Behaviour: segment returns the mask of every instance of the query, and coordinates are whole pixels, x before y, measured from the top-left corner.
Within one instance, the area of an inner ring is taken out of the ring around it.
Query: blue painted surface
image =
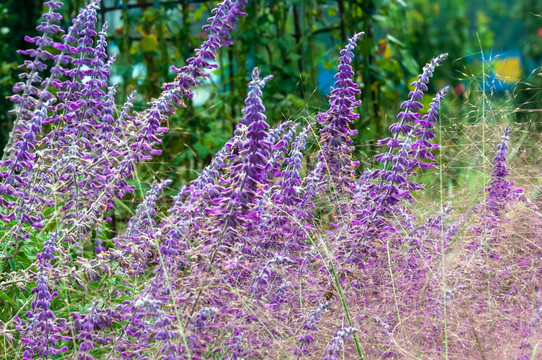
[[[331,87],[335,81],[334,76],[336,72],[336,69],[325,69],[322,63],[318,63],[317,72],[318,70],[317,82],[318,80],[318,88],[322,93],[327,94],[331,91]]]
[[[509,78],[507,79],[500,78],[494,70],[497,66],[498,63],[517,60],[519,63],[519,68],[521,71],[521,75],[525,75],[525,62],[519,50],[507,50],[503,51],[493,51],[470,56],[467,57],[468,62],[473,63],[480,62],[484,62],[489,70],[486,75],[485,87],[487,91],[502,92],[512,89],[515,86],[518,79]]]

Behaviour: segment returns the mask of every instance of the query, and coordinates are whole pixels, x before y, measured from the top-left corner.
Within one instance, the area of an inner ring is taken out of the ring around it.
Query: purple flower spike
[[[263,88],[268,81],[272,79],[272,74],[260,79],[260,71],[255,67],[252,73],[252,80],[249,84],[250,91],[245,102],[245,107],[243,111],[245,115],[240,123],[247,127],[247,141],[244,145],[241,154],[247,156],[246,162],[242,168],[246,172],[246,177],[242,183],[245,194],[243,203],[253,203],[259,191],[259,186],[264,186],[268,183],[267,174],[267,160],[270,156],[272,144],[267,139],[269,126],[266,121],[266,117],[264,114],[265,108],[262,103],[261,98]]]
[[[79,349],[78,360],[92,360],[95,358],[88,353],[94,349],[94,345],[93,341],[95,340],[94,328],[98,326],[99,319],[99,315],[95,307],[96,305],[95,303],[87,309],[87,313],[81,322],[77,317],[76,320],[78,331],[76,338],[80,340]]]
[[[352,50],[356,47],[356,43],[365,33],[356,33],[348,42],[345,48],[341,50],[339,60],[338,71],[335,75],[336,80],[329,99],[330,108],[324,113],[318,113],[318,120],[326,125],[320,132],[321,149],[318,154],[318,162],[316,170],[321,178],[326,178],[329,174],[333,186],[340,192],[351,193],[354,182],[354,171],[359,162],[352,161],[351,156],[353,149],[351,136],[357,134],[357,130],[351,130],[350,125],[360,116],[353,109],[361,104],[361,100],[356,100],[356,95],[360,94],[359,86],[352,80],[354,73],[351,65],[354,55]]]
[[[318,329],[317,324],[321,319],[324,312],[329,306],[331,304],[329,301],[319,305],[318,307],[310,311],[310,313],[306,321],[302,327],[303,330],[305,330],[305,334],[301,335],[299,339],[300,346],[294,351],[299,355],[303,354],[308,355],[309,351],[308,347],[315,342],[313,335],[308,331],[317,331]]]
[[[25,328],[20,328],[21,340],[24,345],[25,350],[23,354],[24,359],[33,359],[36,357],[42,357],[47,358],[51,355],[57,354],[68,350],[68,347],[59,347],[59,343],[61,339],[69,340],[68,338],[61,335],[66,329],[66,324],[65,319],[57,319],[50,308],[51,302],[58,294],[50,292],[48,274],[49,269],[52,268],[50,261],[55,259],[54,253],[57,247],[56,240],[60,234],[54,231],[46,242],[42,253],[36,255],[39,261],[38,270],[39,274],[36,282],[36,286],[31,290],[31,294],[35,296],[31,304],[31,310],[24,315],[29,319]]]
[[[114,241],[118,247],[128,253],[132,253],[133,259],[131,266],[131,274],[134,275],[142,273],[146,267],[146,264],[152,260],[152,255],[151,250],[155,248],[155,234],[157,227],[155,220],[157,202],[158,198],[165,188],[172,182],[169,178],[160,182],[155,181],[145,195],[143,202],[137,207],[135,215],[130,219],[125,233],[116,237]],[[99,253],[98,248],[95,252]]]
[[[60,44],[55,43],[53,39],[57,33],[62,35],[63,31],[58,24],[62,18],[60,14],[56,12],[63,4],[59,1],[48,1],[44,4],[48,9],[47,13],[43,14],[44,21],[35,28],[43,34],[35,37],[25,37],[26,41],[36,45],[36,49],[20,50],[19,53],[31,57],[27,60],[19,67],[28,70],[20,75],[22,79],[26,78],[26,82],[18,82],[13,89],[15,93],[22,93],[11,96],[11,101],[17,103],[15,110],[9,112],[17,115],[14,125],[14,129],[4,150],[4,154],[9,154],[13,149],[13,145],[20,141],[24,133],[25,129],[29,130],[31,126],[32,118],[35,117],[34,110],[38,107],[42,99],[48,100],[52,95],[47,91],[39,88],[38,84],[43,80],[41,75],[48,67],[46,61],[55,58],[46,48],[49,47],[55,47]]]
[[[499,219],[503,211],[512,203],[517,199],[522,190],[521,188],[513,188],[514,182],[507,179],[510,174],[507,168],[507,154],[509,149],[508,144],[510,132],[510,129],[507,124],[504,130],[500,144],[498,144],[496,154],[493,160],[493,170],[491,174],[491,179],[490,186],[485,189],[488,195],[486,199],[487,215],[490,219]]]
[[[411,172],[415,169],[426,169],[434,166],[434,164],[424,162],[425,159],[433,160],[434,156],[431,151],[438,148],[438,144],[432,144],[430,140],[436,137],[432,131],[435,127],[434,125],[438,120],[436,116],[440,107],[442,100],[449,90],[448,85],[441,90],[437,94],[430,104],[430,108],[421,120],[415,120],[414,136],[420,137],[412,144],[412,150],[408,153],[411,157],[411,162],[409,165],[409,172]]]
[[[252,74],[252,80],[249,84],[250,91],[245,101],[244,116],[237,129],[246,128],[246,139],[240,146],[239,156],[232,160],[228,177],[221,179],[221,183],[234,185],[225,188],[219,185],[215,186],[223,194],[214,201],[220,205],[207,209],[208,214],[223,216],[231,226],[242,224],[241,217],[248,215],[250,206],[255,204],[262,191],[269,185],[270,181],[268,177],[268,159],[272,150],[272,144],[267,140],[269,136],[268,130],[269,126],[266,121],[265,110],[261,100],[262,90],[266,83],[271,80],[273,76],[260,77],[260,71],[255,67]]]
[[[346,327],[339,330],[326,347],[325,352],[324,360],[337,360],[341,359],[341,353],[345,345],[345,340],[359,330],[354,327]]]
[[[420,119],[419,109],[424,108],[419,101],[423,96],[423,91],[427,91],[427,84],[435,69],[446,58],[448,54],[441,54],[426,65],[416,81],[410,85],[416,88],[409,93],[410,98],[401,105],[402,110],[397,117],[400,121],[390,126],[390,130],[395,136],[378,141],[379,146],[388,146],[388,151],[375,156],[375,160],[384,164],[384,168],[372,171],[358,187],[358,197],[365,204],[372,202],[374,205],[361,205],[361,210],[355,223],[364,223],[374,221],[392,212],[397,204],[403,199],[413,202],[411,192],[423,188],[422,186],[409,180],[415,169],[423,169],[433,166],[432,162],[427,164],[424,159],[434,159],[431,150],[438,149],[438,144],[432,144],[430,140],[435,137],[432,131],[437,120],[436,115],[440,106],[440,102],[448,91],[448,87],[443,88],[435,97],[428,112]],[[413,142],[414,137],[418,138]]]
[[[185,96],[189,97],[193,96],[191,88],[201,83],[199,79],[211,76],[205,70],[215,69],[217,66],[209,63],[209,60],[215,60],[217,51],[222,47],[231,44],[229,32],[235,28],[235,24],[240,16],[247,16],[242,11],[246,4],[247,0],[240,0],[233,2],[230,0],[225,0],[217,5],[212,11],[213,16],[208,19],[208,24],[201,28],[209,33],[208,39],[202,44],[201,49],[196,49],[196,56],[187,60],[188,65],[181,68],[172,67],[173,70],[179,73],[176,80],[163,86],[164,91],[178,89]],[[180,101],[180,97],[175,100]]]
[[[279,190],[273,193],[271,197],[277,204],[284,204],[288,206],[295,206],[303,200],[299,198],[302,181],[299,171],[302,167],[303,151],[306,146],[306,139],[308,135],[309,126],[305,126],[301,131],[293,143],[288,157],[284,161],[286,167],[282,173],[282,179],[278,181]]]
[[[429,80],[433,75],[434,70],[447,58],[448,54],[444,53],[431,60],[429,63],[424,66],[422,74],[418,75],[418,79],[410,84],[415,89],[409,93],[410,99],[401,104],[402,111],[397,115],[397,119],[401,120],[399,124],[395,124],[390,127],[390,131],[396,134],[394,138],[396,139],[398,133],[406,134],[411,130],[411,126],[407,123],[414,123],[419,117],[418,111],[424,107],[420,102],[423,97],[423,92],[428,90],[427,84],[429,83]]]

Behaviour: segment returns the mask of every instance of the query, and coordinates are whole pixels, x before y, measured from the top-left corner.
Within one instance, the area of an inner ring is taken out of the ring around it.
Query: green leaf
[[[143,13],[142,18],[145,22],[150,23],[152,23],[158,20],[157,17],[158,14],[159,16],[159,11],[157,14],[156,8],[150,8]]]
[[[15,263],[14,259],[10,258],[9,260],[8,258],[8,262],[11,268],[11,271],[16,271],[17,269],[16,263]]]
[[[38,252],[36,246],[26,245],[22,245],[21,247],[25,255],[29,258],[35,259],[36,257],[36,253]]]
[[[118,198],[116,201],[116,204],[120,206],[122,208],[128,212],[133,216],[134,216],[134,214],[130,208],[120,200]]]
[[[387,21],[387,17],[382,15],[376,14],[372,16],[373,20],[377,22],[385,22]]]
[[[293,104],[295,108],[302,108],[305,104],[305,100],[301,98],[291,94],[290,93],[287,97]]]
[[[134,55],[139,53],[139,49],[135,42],[130,46],[129,53],[130,55]],[[129,71],[130,75],[132,70],[131,68],[127,68],[127,72]]]
[[[401,47],[405,47],[405,44],[393,36],[389,34],[386,36],[389,41],[401,46]]]
[[[197,143],[192,146],[198,155],[198,157],[203,158],[207,157],[210,153],[208,149],[205,145]]]
[[[144,52],[151,52],[155,51],[158,47],[158,41],[156,35],[152,34],[144,34],[141,41],[141,47]]]
[[[420,69],[420,68],[418,64],[415,59],[411,56],[407,50],[404,49],[400,51],[402,58],[402,64],[404,65],[408,72],[412,73],[410,74],[415,74],[419,73]]]
[[[7,294],[2,291],[0,291],[0,299],[6,300],[8,302],[13,306],[15,307],[19,307],[18,306]]]
[[[203,16],[204,12],[204,10],[203,6],[200,6],[197,10],[193,12],[192,16],[195,22],[199,21]]]

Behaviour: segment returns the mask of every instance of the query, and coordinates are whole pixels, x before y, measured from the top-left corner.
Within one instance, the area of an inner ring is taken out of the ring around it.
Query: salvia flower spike
[[[368,218],[373,221],[380,216],[390,212],[393,207],[403,198],[411,200],[410,191],[421,189],[418,185],[408,180],[408,176],[414,167],[423,166],[422,162],[411,159],[411,157],[431,158],[432,156],[425,150],[429,148],[433,149],[439,146],[431,143],[427,140],[434,137],[429,123],[437,118],[433,117],[439,108],[441,99],[447,93],[448,88],[442,89],[433,101],[427,117],[420,119],[419,110],[423,108],[421,101],[423,97],[423,92],[428,90],[427,85],[436,67],[447,58],[447,54],[442,54],[431,60],[423,69],[417,80],[411,83],[414,88],[409,94],[410,99],[401,104],[402,111],[397,115],[398,122],[390,126],[390,130],[394,135],[378,142],[379,145],[388,147],[388,151],[375,156],[375,160],[384,164],[383,169],[374,170],[367,180],[365,193],[369,194],[375,204],[373,208],[366,212],[371,214]],[[412,139],[414,135],[421,137],[413,144]],[[400,135],[406,137],[401,140]],[[372,183],[373,178],[377,183]],[[388,169],[391,164],[392,168]]]
[[[360,115],[353,111],[361,104],[361,100],[356,100],[356,96],[361,93],[358,85],[353,80],[354,73],[351,64],[354,57],[354,51],[357,41],[361,39],[364,33],[357,33],[348,40],[348,44],[341,50],[339,59],[338,70],[334,77],[336,80],[329,96],[329,108],[326,112],[318,114],[318,120],[325,125],[320,132],[320,140],[321,148],[317,156],[318,162],[316,169],[322,179],[329,176],[334,187],[340,192],[351,192],[354,181],[354,171],[359,162],[352,160],[351,155],[353,149],[351,136],[357,134],[357,130],[349,128]]]
[[[504,210],[508,207],[518,198],[518,194],[522,192],[522,188],[513,188],[514,182],[508,179],[510,173],[507,169],[507,159],[509,147],[508,143],[510,139],[511,130],[507,124],[501,137],[501,141],[497,146],[497,151],[495,156],[493,159],[493,170],[491,174],[491,179],[490,186],[485,189],[487,193],[486,202],[486,212],[487,216],[496,219],[500,219]]]

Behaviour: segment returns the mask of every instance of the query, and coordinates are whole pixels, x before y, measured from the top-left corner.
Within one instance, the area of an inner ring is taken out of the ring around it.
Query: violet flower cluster
[[[500,227],[503,222],[510,221],[506,216],[506,211],[522,196],[523,188],[514,188],[514,182],[509,179],[510,172],[507,169],[507,157],[509,148],[508,143],[510,139],[509,135],[511,131],[508,125],[506,125],[501,136],[501,141],[497,146],[497,150],[493,160],[493,169],[490,176],[490,185],[484,189],[486,194],[484,204],[477,206],[475,212],[481,214],[480,222],[471,227],[472,231],[482,236],[485,243],[488,239],[490,244],[498,243],[508,236],[500,234]],[[467,246],[472,250],[485,247],[480,244],[479,239],[475,239]],[[492,245],[490,256],[495,257],[500,257],[494,250]]]
[[[318,164],[316,168],[319,177],[323,179],[329,177],[332,185],[340,192],[351,192],[351,187],[354,181],[354,170],[360,163],[352,160],[351,155],[353,149],[351,136],[357,134],[357,130],[349,128],[354,121],[359,118],[359,114],[354,112],[355,108],[361,104],[361,100],[356,100],[356,95],[360,94],[359,86],[352,79],[354,75],[351,63],[354,57],[353,49],[365,33],[358,33],[348,40],[348,44],[340,53],[338,71],[334,77],[336,79],[329,98],[330,108],[324,113],[318,113],[318,120],[326,125],[320,132],[320,138],[321,148],[318,154]]]
[[[229,176],[220,179],[219,183],[229,185],[228,188],[217,184],[217,189],[221,192],[221,196],[214,199],[215,206],[208,209],[207,213],[216,216],[221,219],[225,227],[234,228],[241,225],[255,215],[250,209],[265,188],[271,183],[267,175],[268,167],[268,160],[273,144],[268,141],[268,125],[264,114],[265,108],[261,102],[262,89],[273,76],[260,77],[260,71],[255,67],[252,73],[252,80],[249,85],[250,90],[247,97],[243,111],[244,116],[240,123],[246,128],[246,139],[239,147],[238,154],[231,160]]]
[[[411,192],[422,188],[417,184],[408,180],[408,176],[412,174],[414,169],[431,167],[423,159],[432,159],[431,150],[438,148],[438,144],[431,144],[430,139],[434,138],[433,129],[437,111],[440,107],[440,102],[449,89],[447,87],[440,91],[434,99],[428,112],[421,120],[419,110],[423,108],[421,101],[423,97],[423,92],[428,90],[427,84],[435,69],[447,58],[447,54],[441,54],[425,66],[422,74],[418,75],[418,80],[410,83],[415,89],[409,93],[410,99],[405,101],[401,105],[402,111],[396,116],[400,121],[389,127],[394,136],[378,141],[379,146],[388,146],[388,151],[375,156],[375,160],[384,164],[384,169],[377,169],[371,173],[370,178],[375,180],[367,184],[364,191],[374,201],[374,206],[365,213],[371,214],[358,222],[370,222],[382,216],[389,214],[397,203],[404,199],[412,201]],[[413,143],[412,136],[420,137]],[[401,140],[400,135],[406,136]]]

